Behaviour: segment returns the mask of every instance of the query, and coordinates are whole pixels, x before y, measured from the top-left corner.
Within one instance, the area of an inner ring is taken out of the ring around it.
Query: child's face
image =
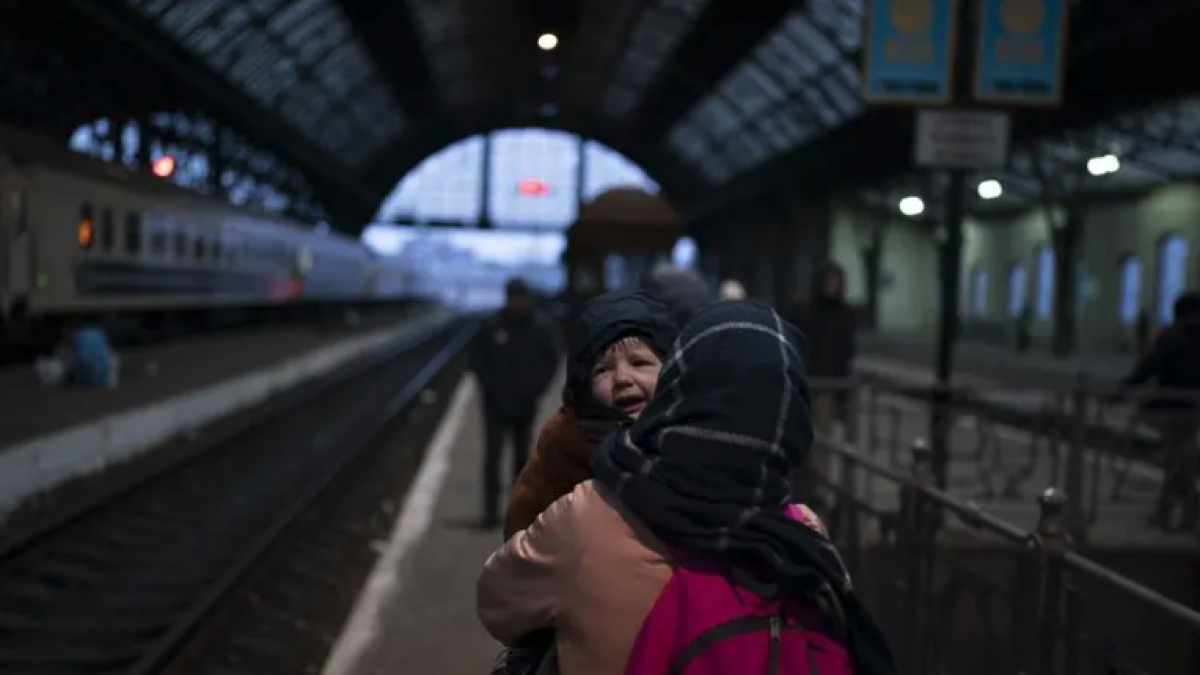
[[[662,366],[661,360],[647,344],[635,336],[616,340],[598,357],[591,375],[592,393],[600,403],[620,410],[630,417],[636,418],[654,395],[657,379]]]

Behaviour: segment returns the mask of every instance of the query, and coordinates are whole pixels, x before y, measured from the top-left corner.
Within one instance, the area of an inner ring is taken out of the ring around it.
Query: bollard
[[[910,446],[910,453],[912,462],[911,466],[914,479],[923,486],[931,484],[933,477],[933,456],[931,448],[927,440],[923,438],[916,438]]]
[[[1067,514],[1069,501],[1067,495],[1055,487],[1048,487],[1038,497],[1039,516],[1036,531],[1040,549],[1039,566],[1040,577],[1037,616],[1038,635],[1037,670],[1038,675],[1050,675],[1055,672],[1058,658],[1058,648],[1064,610],[1065,572],[1064,556],[1069,548],[1070,540],[1068,531]],[[1066,633],[1071,635],[1077,626],[1066,626]]]
[[[1064,546],[1067,534],[1065,519],[1067,499],[1060,489],[1053,487],[1047,487],[1038,497],[1039,517],[1036,530],[1044,549]]]
[[[1065,502],[1065,519],[1069,534],[1077,541],[1083,541],[1086,536],[1086,524],[1082,507],[1083,503],[1085,463],[1084,456],[1087,439],[1087,411],[1089,400],[1089,379],[1085,372],[1078,376],[1070,405],[1070,437],[1068,441],[1064,480],[1066,489]]]
[[[933,545],[936,531],[930,519],[925,490],[934,482],[931,447],[925,439],[917,438],[910,445],[911,465],[911,478],[902,486],[901,505],[902,529],[901,541],[906,559],[906,573],[904,583],[904,625],[906,630],[902,672],[922,672],[921,657],[925,634],[925,620],[928,582],[931,562],[930,549]]]

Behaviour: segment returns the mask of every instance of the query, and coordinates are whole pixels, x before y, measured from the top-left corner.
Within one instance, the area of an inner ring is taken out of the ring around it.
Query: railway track
[[[371,360],[293,408],[262,421],[217,447],[0,549],[0,675],[150,674],[164,669],[193,641],[215,612],[292,525],[314,517],[314,510],[328,505],[329,488],[353,473],[355,462],[461,352],[475,329],[475,323],[463,320],[417,338]]]

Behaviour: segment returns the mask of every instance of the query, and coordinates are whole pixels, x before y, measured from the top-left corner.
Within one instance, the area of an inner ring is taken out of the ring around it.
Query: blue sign
[[[868,103],[894,103],[918,105],[943,104],[949,102],[953,89],[953,69],[958,0],[871,0],[867,7],[863,75],[863,100]]]
[[[983,0],[979,29],[975,82],[975,97],[981,101],[1006,104],[1053,105],[1061,100],[1067,24],[1067,0]]]

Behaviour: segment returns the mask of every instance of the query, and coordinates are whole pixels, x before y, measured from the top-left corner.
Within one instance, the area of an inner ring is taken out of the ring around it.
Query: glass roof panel
[[[829,93],[819,84],[799,89],[800,98],[804,101],[809,112],[819,118],[821,122],[827,126],[835,124],[843,118],[843,114],[834,105]]]
[[[169,36],[254,100],[273,111],[317,147],[338,157],[349,166],[357,166],[400,136],[407,122],[374,69],[374,65],[353,35],[340,10],[329,0],[180,0],[170,3],[157,0],[124,0],[130,7],[155,23]],[[353,102],[361,95],[368,103]]]
[[[802,12],[794,12],[785,20],[784,24],[762,43],[755,53],[754,59],[779,78],[785,87],[790,90],[805,81],[807,77],[817,72],[822,65],[808,48],[793,38],[789,26],[794,23],[807,21]]]
[[[697,107],[695,116],[697,125],[705,131],[706,135],[718,138],[723,135],[733,132],[741,125],[743,118],[735,112],[735,110],[724,97],[718,95],[707,98],[701,105]]]
[[[723,158],[719,158],[714,155],[708,155],[700,165],[700,169],[703,176],[712,183],[719,184],[724,182],[731,178],[733,174],[732,170]]]
[[[697,128],[690,126],[677,126],[669,135],[667,141],[668,147],[687,164],[700,170],[701,174],[707,178],[707,174],[703,171],[702,166],[705,162],[714,152],[704,134]]]
[[[826,29],[833,37],[836,45],[846,51],[857,50],[861,45],[861,32],[863,21],[863,0],[807,0],[810,6],[809,13],[814,23]]]
[[[606,112],[620,116],[627,116],[633,112],[635,106],[624,103],[628,97],[618,100],[611,97],[611,90],[621,88],[640,94],[663,68],[695,23],[701,12],[710,0],[647,0],[639,19],[631,28],[626,51],[613,74],[613,81],[608,85],[609,95],[605,103]]]
[[[464,45],[459,44],[469,31],[462,0],[410,0],[409,6],[435,81],[444,95],[448,93],[441,89],[444,79],[454,77],[458,71],[453,63],[465,61],[473,66],[474,62]]]
[[[857,67],[849,60],[860,39],[861,5],[860,0],[808,0],[805,9],[794,9],[774,31],[760,42],[750,57],[740,64],[684,117],[676,126],[703,126],[711,137],[723,138],[730,121],[723,118],[714,121],[709,111],[720,97],[739,102],[744,118],[757,121],[745,131],[759,135],[757,146],[765,149],[762,155],[753,152],[756,162],[744,162],[741,152],[736,153],[738,170],[748,170],[779,153],[793,149],[820,131],[815,122],[828,129],[842,123],[859,112]]]
[[[1123,161],[1119,171],[1099,178],[1103,182],[1105,187],[1141,187],[1164,183],[1169,179],[1164,174],[1154,171],[1149,167],[1136,161]]]
[[[762,132],[754,125],[722,138],[723,148],[723,154],[730,159],[730,166],[736,171],[740,171],[746,168],[757,165],[772,155],[770,144],[761,138]]]
[[[764,118],[764,134],[773,139],[776,151],[784,151],[798,146],[802,142],[810,138],[814,132],[814,128],[791,104],[775,108],[773,112]]]
[[[861,110],[861,105],[859,73],[857,67],[847,62],[842,62],[835,69],[830,77],[821,82],[822,89],[829,94],[841,113],[843,120],[856,116]]]
[[[1162,148],[1145,151],[1132,159],[1135,165],[1141,160],[1152,168],[1160,167],[1175,177],[1195,177],[1200,176],[1200,154],[1176,148]],[[1126,169],[1123,163],[1121,173]]]
[[[815,61],[822,64],[838,60],[842,55],[837,46],[830,41],[824,32],[817,29],[806,15],[797,15],[794,19],[787,21],[783,29],[784,34],[796,43],[802,45]]]
[[[719,86],[720,93],[726,100],[735,102],[743,117],[751,117],[760,113],[772,105],[778,103],[784,96],[783,90],[770,80],[756,64],[749,62],[734,76],[726,78]]]

